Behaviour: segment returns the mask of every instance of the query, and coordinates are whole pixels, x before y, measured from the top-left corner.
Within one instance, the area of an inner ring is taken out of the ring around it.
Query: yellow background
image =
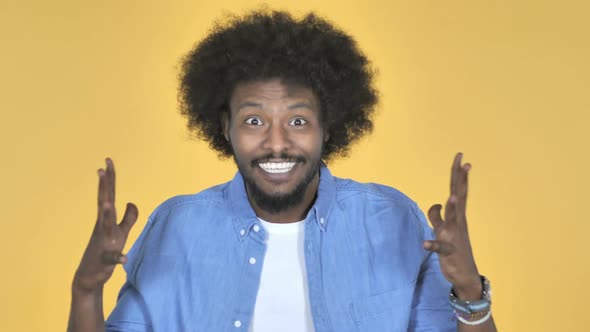
[[[270,6],[292,10],[297,14],[315,9],[352,34],[379,70],[378,85],[382,100],[374,134],[356,145],[350,158],[332,164],[335,175],[391,185],[401,189],[425,208],[447,198],[450,163],[455,152],[461,150],[472,164],[469,216],[471,236],[479,268],[494,282],[494,314],[501,331],[581,331],[587,324],[590,271],[586,239],[590,231],[588,216],[589,159],[590,7],[586,1],[360,1],[353,2],[331,1],[269,1]],[[1,146],[0,325],[3,331],[64,331],[69,308],[70,283],[94,223],[96,211],[97,168],[103,166],[103,157],[112,156],[118,169],[118,206],[130,200],[140,207],[140,220],[130,235],[132,243],[145,223],[146,217],[162,200],[179,193],[191,193],[230,179],[235,169],[232,161],[219,161],[205,144],[191,140],[177,109],[176,92],[179,60],[225,11],[239,13],[258,4],[254,1],[35,1],[3,1],[0,7],[0,142]],[[105,312],[110,312],[125,276],[119,268],[105,290]]]

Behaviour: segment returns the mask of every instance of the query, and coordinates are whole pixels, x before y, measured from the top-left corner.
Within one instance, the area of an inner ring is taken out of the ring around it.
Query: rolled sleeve
[[[110,315],[105,323],[105,330],[108,332],[145,332],[152,331],[148,312],[144,302],[139,292],[127,281],[120,291],[116,307]]]
[[[457,325],[452,308],[449,303],[449,293],[452,286],[445,278],[440,269],[438,254],[427,252],[425,258],[422,264],[416,284],[409,324],[408,332],[445,332],[456,331]],[[424,215],[416,206],[414,210],[423,228],[423,240],[430,240],[434,239],[434,232],[428,225],[428,223]]]
[[[438,258],[436,254],[430,254],[423,266],[417,283],[413,301],[408,332],[428,332],[456,331],[456,323],[452,309],[449,304],[448,295],[451,285],[444,277],[440,271]]]

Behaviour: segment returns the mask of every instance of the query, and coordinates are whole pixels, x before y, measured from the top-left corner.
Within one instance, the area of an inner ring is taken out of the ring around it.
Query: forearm
[[[68,326],[68,332],[81,332],[104,331],[103,297],[103,292],[102,288],[92,292],[82,291],[73,286],[72,289],[72,298],[70,314]]]

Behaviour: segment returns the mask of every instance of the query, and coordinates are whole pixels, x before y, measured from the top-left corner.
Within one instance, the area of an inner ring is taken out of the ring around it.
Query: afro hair
[[[351,144],[373,129],[372,117],[378,100],[376,91],[373,85],[374,71],[365,55],[360,51],[352,38],[326,20],[310,13],[298,20],[286,12],[269,10],[265,8],[250,12],[243,16],[231,16],[215,25],[205,39],[201,41],[183,58],[180,76],[179,98],[181,113],[187,117],[189,129],[199,138],[208,142],[211,148],[217,151],[220,157],[232,157],[232,147],[223,135],[222,114],[229,113],[229,101],[236,85],[245,82],[276,78],[309,87],[320,101],[321,120],[330,137],[323,147],[323,159],[328,162],[336,156],[347,156]]]

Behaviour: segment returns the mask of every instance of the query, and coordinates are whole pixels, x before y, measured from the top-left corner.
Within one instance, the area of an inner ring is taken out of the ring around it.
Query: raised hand
[[[73,284],[74,291],[90,293],[96,291],[101,291],[103,286],[111,276],[116,265],[125,263],[127,259],[122,252],[130,230],[136,221],[138,214],[137,206],[128,202],[122,221],[118,225],[115,205],[115,171],[113,161],[106,158],[107,169],[99,169],[98,212],[97,220],[89,242],[76,273]]]
[[[435,241],[425,241],[424,248],[439,254],[439,259],[442,272],[447,280],[452,283],[456,294],[464,300],[475,300],[481,298],[481,282],[472,251],[469,238],[466,217],[466,204],[468,188],[468,173],[471,167],[470,163],[462,164],[462,153],[457,153],[452,166],[450,196],[445,206],[443,219],[441,215],[442,204],[435,204],[429,209],[428,216],[433,226],[435,234]]]

